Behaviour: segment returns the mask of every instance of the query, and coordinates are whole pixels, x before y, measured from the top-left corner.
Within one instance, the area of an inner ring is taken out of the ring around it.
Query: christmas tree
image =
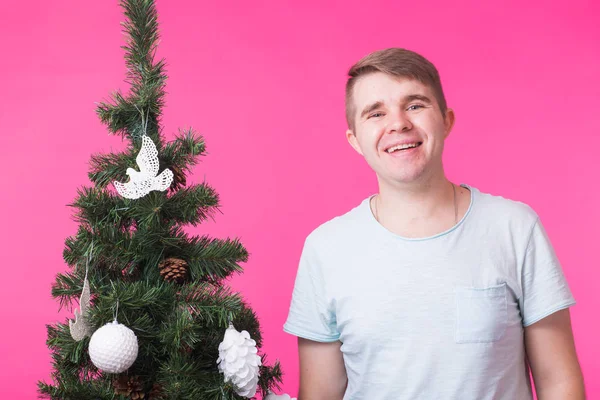
[[[63,256],[71,270],[57,275],[51,294],[64,307],[75,308],[75,318],[49,326],[47,343],[53,358],[52,383],[39,382],[41,398],[68,400],[105,399],[240,399],[252,397],[257,390],[265,395],[282,381],[279,363],[267,367],[265,356],[255,354],[262,344],[258,318],[240,296],[226,286],[227,277],[242,271],[240,263],[247,261],[248,253],[239,240],[192,236],[182,230],[186,226],[195,226],[212,217],[219,207],[219,195],[206,183],[187,185],[186,176],[205,152],[204,139],[191,129],[179,132],[171,142],[164,142],[160,126],[161,111],[164,105],[165,63],[154,59],[158,41],[157,11],[153,0],[121,0],[126,19],[123,25],[128,40],[124,46],[129,94],[115,93],[110,100],[98,105],[97,113],[110,132],[127,140],[127,148],[123,153],[96,154],[91,157],[89,177],[93,186],[80,188],[72,204],[79,227],[75,236],[66,239]],[[254,373],[254,391],[250,379]],[[111,341],[121,341],[116,348]]]

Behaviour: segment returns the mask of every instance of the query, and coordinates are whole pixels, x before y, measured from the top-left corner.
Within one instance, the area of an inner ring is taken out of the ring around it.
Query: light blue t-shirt
[[[368,198],[352,210],[321,225],[307,237],[300,261],[285,331],[297,336],[320,342],[340,341],[348,379],[344,400],[530,400],[532,396],[524,345],[524,328],[559,310],[572,306],[575,302],[548,237],[536,213],[527,204],[484,193],[473,187],[462,185],[471,191],[471,203],[464,217],[452,229],[428,238],[410,239],[393,234],[377,222],[370,209]]]

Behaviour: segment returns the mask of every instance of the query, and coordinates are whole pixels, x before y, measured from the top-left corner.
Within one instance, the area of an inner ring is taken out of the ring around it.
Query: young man
[[[575,350],[568,308],[576,304],[546,233],[536,213],[526,204],[487,194],[466,184],[455,185],[446,178],[442,163],[444,143],[454,125],[455,115],[446,105],[437,69],[422,56],[404,49],[388,49],[368,55],[350,69],[346,90],[347,137],[351,146],[363,156],[378,178],[379,191],[345,214],[323,224],[307,237],[300,261],[289,314],[283,330],[299,337],[300,377],[299,400],[451,400],[532,400],[529,372],[530,367],[539,399],[584,400],[583,380]]]

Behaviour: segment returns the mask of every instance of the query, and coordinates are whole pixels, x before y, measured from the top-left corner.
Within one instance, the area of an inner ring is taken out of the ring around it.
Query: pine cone
[[[188,271],[188,265],[186,261],[178,258],[172,257],[163,260],[158,264],[161,276],[167,281],[172,282],[181,283],[185,281],[187,277]]]
[[[173,191],[177,190],[186,185],[186,176],[183,170],[177,166],[173,166],[170,168],[173,173],[173,181],[170,187],[171,190]]]
[[[162,391],[162,386],[159,384],[155,383],[152,388],[148,395],[148,400],[159,400],[164,398]]]
[[[132,376],[122,375],[113,381],[113,386],[115,390],[115,394],[119,395],[123,395],[129,397],[129,398],[138,400],[145,399],[145,394],[142,389],[142,385],[137,377]]]

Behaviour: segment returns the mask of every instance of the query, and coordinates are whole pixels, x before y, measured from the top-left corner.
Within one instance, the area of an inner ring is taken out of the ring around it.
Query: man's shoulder
[[[365,199],[348,211],[340,215],[334,217],[319,225],[308,235],[306,241],[314,244],[325,243],[333,243],[333,242],[346,239],[350,235],[355,235],[357,231],[361,229],[365,221],[365,213],[368,206],[368,199]]]
[[[534,209],[526,202],[509,198],[501,195],[478,191],[477,201],[479,202],[478,207],[483,214],[489,217],[524,223],[528,225],[533,223],[538,219],[538,215]]]

